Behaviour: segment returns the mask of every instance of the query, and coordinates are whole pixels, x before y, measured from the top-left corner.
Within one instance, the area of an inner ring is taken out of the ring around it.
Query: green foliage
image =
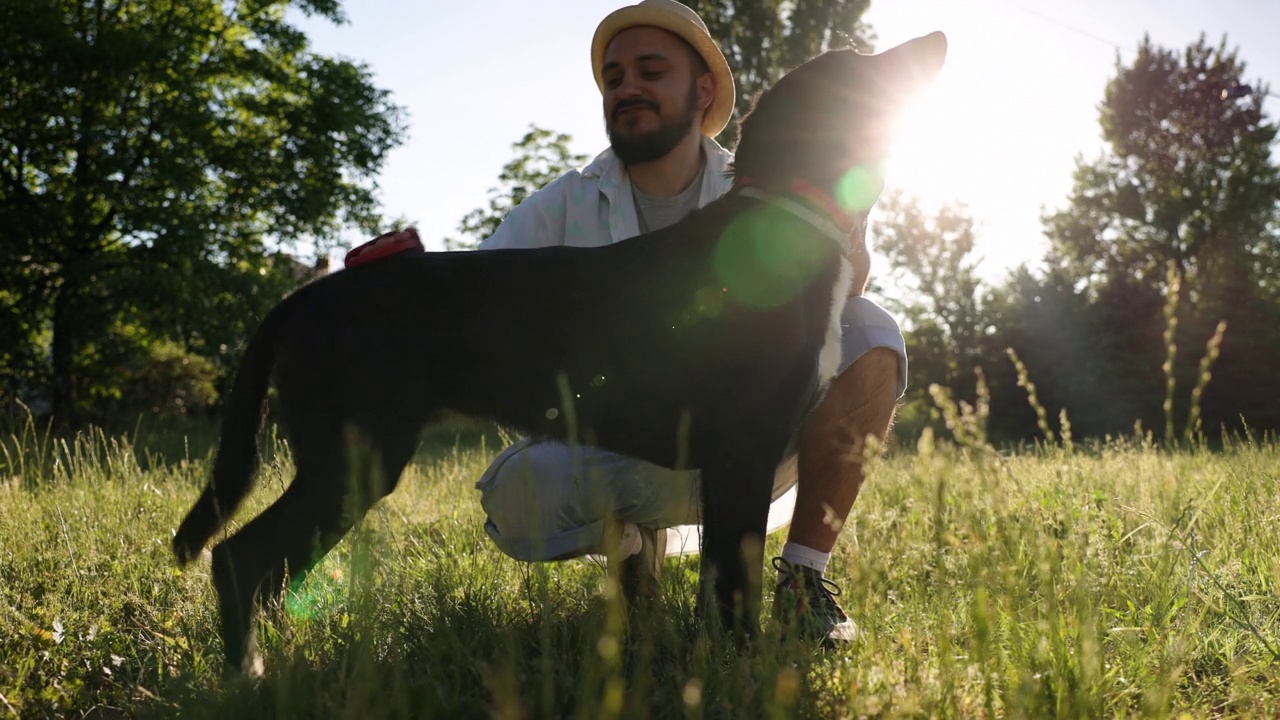
[[[1280,199],[1280,169],[1270,155],[1278,130],[1264,113],[1265,84],[1238,98],[1224,96],[1224,90],[1246,83],[1244,63],[1223,42],[1212,48],[1202,38],[1180,54],[1143,41],[1131,65],[1117,64],[1117,76],[1108,85],[1100,111],[1100,123],[1108,148],[1094,162],[1077,161],[1076,181],[1067,208],[1045,217],[1046,229],[1056,255],[1062,258],[1073,276],[1095,288],[1118,276],[1133,276],[1156,288],[1164,281],[1166,264],[1172,262],[1186,285],[1185,291],[1205,297],[1238,292],[1258,282],[1260,263],[1280,256],[1280,237],[1267,229],[1277,218],[1277,203]]]
[[[572,152],[569,147],[571,136],[530,125],[530,129],[522,139],[511,145],[517,156],[504,166],[499,176],[499,186],[490,189],[488,207],[473,210],[461,220],[458,230],[464,237],[460,240],[447,237],[444,242],[446,248],[452,250],[473,248],[496,231],[509,212],[531,194],[571,170],[579,168],[587,162],[587,156]]]
[[[146,345],[145,352],[130,356],[128,365],[119,372],[120,392],[109,413],[108,417],[131,417],[141,413],[174,414],[203,413],[212,407],[217,397],[216,385],[218,378],[216,366],[207,358],[187,351],[176,343],[165,339]]]
[[[219,308],[215,289],[247,278],[246,265],[264,269],[268,244],[312,239],[323,250],[343,226],[377,227],[374,174],[404,133],[401,113],[360,64],[309,53],[305,36],[285,22],[286,0],[91,3],[72,0],[35,0],[0,5],[0,84],[7,88],[0,103],[0,276],[0,336],[27,366],[47,348],[54,409],[69,414],[81,408],[85,387],[114,381],[80,360],[86,347],[101,340],[120,324],[142,323],[155,335],[193,346],[209,342],[202,321],[221,309],[229,317],[251,317],[262,305],[253,294],[276,295],[279,279],[261,271],[252,291]],[[336,2],[303,2],[300,8],[342,22]],[[28,369],[3,379],[8,386],[44,374]]]
[[[710,34],[720,45],[735,79],[737,98],[733,119],[716,139],[726,147],[734,147],[737,139],[737,122],[749,109],[756,95],[787,72],[829,48],[851,46],[870,51],[874,35],[861,18],[870,5],[869,0],[812,0],[808,2],[787,2],[783,0],[681,0],[699,14],[707,25]]]
[[[877,204],[871,229],[876,249],[887,261],[886,269],[872,269],[872,286],[884,296],[884,303],[904,326],[909,362],[908,392],[905,403],[917,406],[900,420],[900,433],[911,439],[925,422],[940,431],[944,419],[934,408],[932,385],[939,385],[976,402],[975,368],[991,359],[983,356],[990,322],[983,307],[984,286],[975,273],[977,262],[973,255],[976,239],[972,217],[962,205],[948,204],[929,214],[916,200],[899,193],[888,193]],[[885,279],[893,281],[893,292],[884,293]]]
[[[926,213],[915,199],[892,193],[883,197],[877,206],[874,230],[876,249],[889,262],[886,275],[892,278],[900,291],[885,299],[886,305],[914,328],[933,328],[938,341],[948,352],[948,368],[929,379],[950,384],[960,374],[968,374],[973,360],[979,356],[986,327],[982,310],[983,284],[977,275],[977,260],[973,255],[975,244],[974,221],[965,207],[954,204],[943,205],[935,214]]]
[[[1202,38],[1179,53],[1143,41],[1131,63],[1119,64],[1100,107],[1100,122],[1107,147],[1095,161],[1078,160],[1074,187],[1067,206],[1043,218],[1051,249],[1048,260],[1079,294],[1088,329],[1079,352],[1088,374],[1109,376],[1112,389],[1099,396],[1081,396],[1079,402],[1096,405],[1105,400],[1130,406],[1149,427],[1163,423],[1169,439],[1194,405],[1185,392],[1175,399],[1171,389],[1197,386],[1203,349],[1220,321],[1228,324],[1214,383],[1196,394],[1195,410],[1204,401],[1203,425],[1215,432],[1223,423],[1239,428],[1241,420],[1266,428],[1280,427],[1280,413],[1250,389],[1259,375],[1280,361],[1280,297],[1275,294],[1273,268],[1280,264],[1280,165],[1271,157],[1278,129],[1262,108],[1267,86],[1246,82],[1244,64],[1224,41],[1214,48]],[[1165,367],[1165,384],[1154,388],[1150,368]],[[1233,95],[1223,91],[1249,84],[1251,91]],[[1109,430],[1126,423],[1116,416]]]
[[[164,443],[176,449],[156,458],[152,443],[93,432],[63,441],[30,432],[16,445],[0,437],[6,456],[33,459],[0,467],[0,711],[24,717],[77,717],[110,708],[126,717],[947,717],[1275,717],[1280,710],[1280,623],[1276,615],[1280,450],[1274,441],[1229,443],[1222,453],[1159,451],[1143,436],[1090,445],[1069,455],[1050,448],[1014,455],[992,453],[923,438],[917,452],[877,460],[827,572],[845,588],[841,600],[864,632],[863,642],[830,654],[788,644],[767,631],[748,657],[723,652],[692,622],[697,563],[689,558],[665,564],[662,600],[625,620],[599,566],[585,560],[527,566],[502,556],[487,538],[471,481],[490,461],[499,438],[485,434],[457,442],[448,430],[433,435],[395,493],[325,559],[260,634],[267,675],[258,683],[221,681],[216,609],[205,559],[183,572],[173,567],[166,542],[207,476],[211,456],[178,438]],[[269,443],[262,484],[238,517],[258,512],[280,493],[292,470],[286,446]],[[34,468],[48,468],[44,482],[29,481]]]
[[[1246,83],[1244,63],[1224,43],[1212,48],[1202,38],[1179,53],[1142,41],[1132,62],[1119,63],[1099,109],[1106,148],[1095,161],[1078,159],[1074,187],[1064,207],[1043,217],[1050,248],[1041,271],[1017,268],[1003,284],[982,295],[979,307],[985,327],[977,351],[991,387],[991,436],[1005,441],[1053,437],[1052,416],[1067,417],[1076,436],[1097,437],[1126,433],[1135,425],[1162,429],[1167,442],[1217,435],[1224,428],[1280,429],[1280,410],[1256,385],[1280,360],[1280,303],[1271,269],[1280,265],[1280,166],[1271,158],[1278,129],[1262,110],[1265,85]],[[912,362],[935,363],[927,350],[946,335],[927,286],[911,332]],[[1038,408],[1032,413],[1019,381],[1027,374],[1037,379]],[[966,293],[943,304],[965,316],[969,307]],[[967,275],[962,265],[941,263],[959,281]],[[1022,368],[1002,360],[1010,348],[1021,360]],[[1222,91],[1247,85],[1250,91],[1233,95]],[[968,245],[963,239],[953,247],[958,254]],[[1217,333],[1222,320],[1230,330]]]

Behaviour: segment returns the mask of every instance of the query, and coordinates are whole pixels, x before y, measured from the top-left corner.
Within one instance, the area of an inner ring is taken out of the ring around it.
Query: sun
[[[936,80],[905,110],[896,128],[887,169],[886,188],[916,199],[928,213],[948,202],[963,204],[975,221],[978,256],[996,268],[1036,259],[1043,239],[1041,210],[1054,205],[1069,192],[1075,155],[1088,149],[1096,134],[1096,104],[1102,89],[1096,73],[1080,72],[1084,59],[1034,45],[1037,35],[1014,35],[997,43],[982,31],[982,18],[951,17],[939,25],[949,36],[948,58]]]
[[[981,88],[974,81],[975,69],[949,61],[936,81],[924,90],[904,113],[897,126],[889,164],[888,185],[917,198],[925,207],[935,208],[949,201],[969,202],[977,195],[981,195],[990,179],[988,170],[994,155],[999,154],[1002,141],[995,123],[989,122],[990,98],[984,98]]]

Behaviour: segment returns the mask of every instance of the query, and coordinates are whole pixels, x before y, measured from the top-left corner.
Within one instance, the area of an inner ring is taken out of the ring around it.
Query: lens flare
[[[718,287],[702,287],[695,295],[695,307],[699,317],[714,318],[720,314],[724,301],[725,289]]]
[[[340,566],[322,572],[318,566],[306,579],[290,588],[286,594],[284,602],[285,611],[292,617],[301,620],[314,619],[332,610],[345,594],[346,585],[343,581],[343,572]]]
[[[884,163],[857,165],[837,181],[834,197],[838,205],[846,212],[852,214],[865,213],[871,209],[883,189],[885,173]]]
[[[737,217],[725,230],[720,238],[714,262],[718,280],[723,289],[734,301],[755,307],[776,307],[793,299],[821,269],[823,252],[820,244],[795,242],[798,221],[785,210],[769,205]]]

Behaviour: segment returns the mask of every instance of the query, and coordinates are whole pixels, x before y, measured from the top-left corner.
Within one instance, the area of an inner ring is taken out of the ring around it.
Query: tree
[[[712,37],[719,43],[734,76],[737,94],[734,117],[717,139],[724,147],[734,147],[737,137],[737,124],[757,94],[787,72],[828,48],[853,46],[867,51],[872,46],[874,35],[860,19],[870,5],[870,0],[806,0],[800,3],[781,0],[681,0],[703,18]]]
[[[874,233],[876,248],[887,261],[898,292],[884,302],[914,329],[934,328],[950,359],[946,373],[930,380],[953,386],[957,372],[967,376],[980,352],[980,340],[986,328],[981,307],[982,282],[977,276],[977,261],[973,256],[976,239],[973,218],[962,205],[948,203],[931,216],[913,199],[899,193],[889,193],[877,205]]]
[[[258,309],[274,290],[251,281],[272,274],[267,243],[311,238],[324,247],[346,225],[376,230],[375,177],[389,150],[403,140],[402,112],[373,83],[365,66],[308,52],[306,37],[284,20],[289,0],[118,0],[28,0],[0,6],[0,168],[0,288],[0,340],[16,343],[21,358],[41,357],[46,339],[55,413],[72,413],[96,373],[91,350],[123,326],[163,324],[179,343],[201,342],[200,321],[227,279],[249,293],[232,299],[235,312]],[[339,23],[345,21],[336,0],[298,0],[296,7]],[[176,328],[177,314],[187,318],[185,329]]]
[[[1028,441],[1043,437],[1008,351],[1013,348],[1036,388],[1037,400],[1046,411],[1052,429],[1061,410],[1067,412],[1075,438],[1129,433],[1138,419],[1149,429],[1157,418],[1161,401],[1160,344],[1161,328],[1157,325],[1121,328],[1110,309],[1130,301],[1137,314],[1159,313],[1160,296],[1124,282],[1106,289],[1115,295],[1101,304],[1089,297],[1062,268],[1048,267],[1036,273],[1021,265],[984,297],[983,315],[989,329],[982,340],[981,356],[991,395],[989,435],[1002,441]]]
[[[874,288],[904,327],[909,360],[907,405],[900,419],[900,432],[917,430],[922,417],[937,415],[929,389],[934,383],[948,388],[956,397],[973,400],[976,387],[975,367],[984,364],[982,344],[988,327],[982,304],[983,286],[976,273],[976,260],[972,257],[976,239],[971,215],[960,204],[947,204],[931,215],[922,208],[919,201],[900,193],[888,193],[878,202],[871,225],[875,247],[889,267],[872,273]],[[885,285],[892,285],[892,292],[884,293]]]
[[[729,148],[736,142],[737,123],[756,94],[788,71],[829,47],[851,44],[869,48],[873,35],[860,20],[871,0],[816,0],[798,3],[769,0],[762,2],[736,2],[732,0],[688,0],[683,3],[698,13],[707,24],[710,34],[720,45],[733,72],[738,96],[733,119],[716,139]],[[505,166],[499,177],[499,186],[490,189],[488,207],[475,209],[463,218],[458,229],[463,239],[445,238],[444,243],[447,249],[469,249],[494,233],[511,209],[532,193],[565,172],[586,163],[588,157],[571,153],[568,147],[572,137],[531,125],[528,133],[513,146],[517,157]]]
[[[1280,320],[1274,268],[1280,265],[1280,233],[1276,232],[1280,194],[1280,168],[1271,156],[1278,130],[1262,109],[1268,86],[1244,81],[1245,64],[1223,42],[1212,48],[1203,37],[1179,54],[1143,40],[1131,65],[1117,64],[1117,76],[1108,84],[1099,115],[1106,147],[1094,162],[1078,159],[1074,186],[1066,207],[1043,218],[1051,249],[1047,261],[1087,294],[1099,335],[1094,338],[1094,356],[1128,359],[1111,367],[1119,384],[1161,396],[1162,314],[1166,269],[1171,264],[1180,280],[1176,373],[1180,387],[1190,387],[1207,340],[1220,319],[1229,323],[1213,386],[1206,398],[1205,426],[1214,430],[1218,422],[1237,424],[1241,416],[1252,423],[1275,428],[1280,418],[1272,403],[1261,401],[1251,385],[1280,359]],[[1137,375],[1155,375],[1150,384]],[[1145,397],[1139,406],[1153,406]]]
[[[1241,283],[1256,285],[1264,264],[1280,256],[1280,237],[1268,229],[1276,220],[1280,189],[1280,169],[1270,156],[1278,129],[1263,113],[1266,85],[1244,83],[1245,64],[1223,43],[1210,48],[1203,37],[1180,55],[1143,40],[1131,66],[1117,65],[1117,75],[1108,85],[1100,111],[1100,121],[1107,147],[1093,163],[1078,159],[1074,188],[1066,208],[1045,217],[1046,230],[1055,252],[1079,280],[1094,287],[1118,276],[1133,275],[1157,287],[1164,278],[1166,265],[1172,261],[1189,292],[1236,291]]]
[[[504,166],[499,176],[499,186],[490,189],[488,207],[473,210],[462,219],[458,229],[464,239],[445,238],[444,243],[447,249],[470,249],[494,233],[510,211],[531,194],[571,170],[582,166],[588,161],[587,156],[571,152],[568,145],[573,139],[567,134],[554,132],[531,124],[528,132],[511,146],[517,156]]]

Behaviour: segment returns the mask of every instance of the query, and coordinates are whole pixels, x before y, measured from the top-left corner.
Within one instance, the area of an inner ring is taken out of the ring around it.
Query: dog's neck
[[[780,194],[757,185],[747,176],[737,176],[731,192],[768,202],[787,210],[808,223],[836,242],[843,254],[857,254],[863,242],[862,225],[866,214],[850,214],[843,209],[832,194],[823,191],[803,178],[794,178],[789,184],[789,191]]]
[[[846,212],[831,193],[824,191],[805,179],[797,177],[792,179],[786,186],[788,194],[796,195],[822,213],[841,231],[847,236],[855,232],[858,226],[860,217]],[[744,188],[757,188],[765,192],[771,192],[770,189],[759,186],[746,176],[737,176],[732,190],[739,191]]]

